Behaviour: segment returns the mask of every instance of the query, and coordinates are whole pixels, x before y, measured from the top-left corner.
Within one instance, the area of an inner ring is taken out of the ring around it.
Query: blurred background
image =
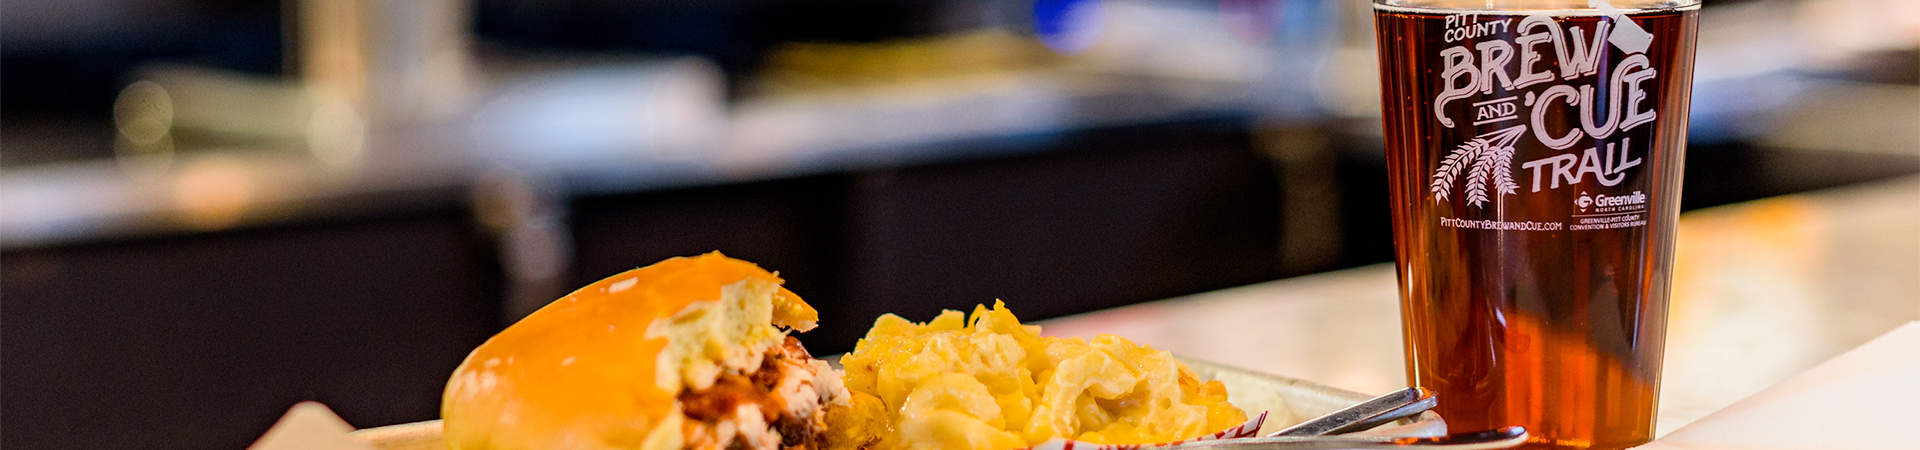
[[[0,446],[23,449],[243,448],[294,401],[321,400],[359,427],[435,419],[444,378],[470,349],[510,322],[581,284],[669,257],[719,250],[777,271],[822,313],[824,327],[801,337],[815,354],[843,353],[884,312],[924,321],[937,312],[1005,299],[1032,320],[1392,260],[1370,6],[1362,0],[665,0],[7,0],[0,5],[0,425]],[[1920,173],[1920,0],[1709,0],[1702,12],[1684,207],[1690,209]]]

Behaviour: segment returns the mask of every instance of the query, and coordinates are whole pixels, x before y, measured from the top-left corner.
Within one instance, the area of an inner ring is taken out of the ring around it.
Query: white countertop
[[[1920,317],[1920,177],[1781,197],[1687,213],[1681,222],[1657,435],[1662,435]],[[1107,332],[1192,357],[1315,381],[1360,392],[1383,393],[1404,385],[1396,284],[1391,263],[1234,288],[1042,322],[1047,334],[1088,336]]]

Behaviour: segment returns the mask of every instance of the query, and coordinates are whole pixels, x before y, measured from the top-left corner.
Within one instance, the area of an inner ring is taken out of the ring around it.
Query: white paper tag
[[[1628,54],[1644,53],[1650,45],[1653,38],[1652,34],[1646,31],[1623,12],[1614,8],[1604,0],[1589,0],[1589,6],[1597,9],[1614,20],[1613,30],[1608,38],[1608,42]]]
[[[318,402],[302,402],[294,406],[247,450],[374,450],[371,446],[349,435],[354,428],[327,408]]]

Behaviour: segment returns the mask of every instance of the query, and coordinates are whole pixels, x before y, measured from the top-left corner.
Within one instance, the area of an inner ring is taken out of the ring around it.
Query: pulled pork
[[[684,431],[688,448],[704,450],[817,450],[824,447],[825,407],[835,394],[831,386],[822,386],[821,378],[832,376],[824,363],[817,364],[796,338],[788,336],[783,344],[768,351],[757,371],[745,374],[722,374],[711,387],[701,390],[685,390],[678,396],[683,412],[688,419]]]

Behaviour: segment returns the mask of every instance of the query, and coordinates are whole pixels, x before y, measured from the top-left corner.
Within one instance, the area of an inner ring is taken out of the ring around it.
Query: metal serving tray
[[[1176,355],[1175,358],[1185,364],[1203,379],[1220,381],[1227,388],[1230,402],[1251,415],[1263,410],[1269,413],[1260,431],[1263,435],[1369,400],[1372,396],[1294,378],[1264,373]],[[1358,434],[1431,437],[1447,434],[1445,423],[1435,414],[1428,412],[1417,417]]]

